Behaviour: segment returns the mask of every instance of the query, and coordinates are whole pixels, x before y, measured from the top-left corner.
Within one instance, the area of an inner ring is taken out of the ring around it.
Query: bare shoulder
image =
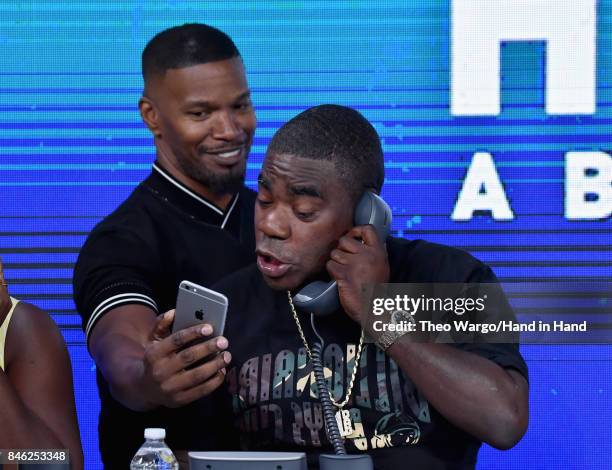
[[[50,315],[36,306],[26,302],[20,301],[15,309],[11,323],[16,328],[11,331],[19,336],[25,335],[30,338],[34,335],[39,334],[44,334],[45,336],[59,332],[59,328]]]
[[[65,343],[57,325],[49,314],[32,304],[20,301],[15,308],[8,331],[6,347],[7,364],[24,356],[29,356],[30,360],[39,355],[54,356],[63,354],[66,348]]]

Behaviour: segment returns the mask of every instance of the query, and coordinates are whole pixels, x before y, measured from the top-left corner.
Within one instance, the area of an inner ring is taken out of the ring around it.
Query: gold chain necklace
[[[339,403],[334,400],[330,392],[328,391],[332,404],[340,410],[349,402],[359,366],[360,357],[363,349],[364,339],[365,334],[362,327],[358,348],[355,359],[355,361],[348,387],[346,397]],[[311,351],[303,331],[300,321],[293,303],[290,291],[287,291],[288,298],[292,313],[297,326],[298,331],[302,340],[307,353],[310,359],[312,360],[312,356]]]

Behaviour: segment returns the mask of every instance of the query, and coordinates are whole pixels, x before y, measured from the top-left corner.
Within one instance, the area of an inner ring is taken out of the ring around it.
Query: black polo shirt
[[[225,211],[193,192],[161,168],[158,164],[154,164],[152,172],[117,209],[93,229],[80,252],[74,273],[74,297],[88,339],[100,318],[116,307],[128,304],[142,304],[160,314],[174,307],[179,281],[188,280],[204,286],[209,286],[229,274],[254,261],[254,237],[253,220],[255,193],[244,186],[234,197]],[[106,468],[127,468],[132,457],[144,440],[143,431],[145,427],[164,427],[167,431],[167,443],[174,449],[217,448],[219,444],[213,436],[196,436],[193,431],[212,416],[212,407],[201,403],[174,410],[163,408],[144,413],[133,412],[121,405],[111,396],[107,382],[98,371],[97,379],[101,402],[99,429],[100,450]]]

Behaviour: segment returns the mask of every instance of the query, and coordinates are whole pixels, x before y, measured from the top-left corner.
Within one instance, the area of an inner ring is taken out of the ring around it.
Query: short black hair
[[[379,137],[373,126],[357,110],[337,105],[327,104],[310,108],[294,117],[280,128],[273,137],[267,149],[267,154],[288,154],[304,158],[331,161],[350,191],[352,197],[356,198],[368,189],[380,193],[384,180],[384,157]]]
[[[149,41],[142,54],[142,74],[145,81],[156,75],[162,75],[169,69],[178,69],[206,63],[240,57],[240,53],[231,38],[226,34],[218,29],[208,25],[196,23],[192,23],[170,28],[159,33]]]

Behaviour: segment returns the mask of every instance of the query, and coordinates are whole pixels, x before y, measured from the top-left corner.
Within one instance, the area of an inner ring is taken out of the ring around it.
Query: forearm
[[[459,350],[445,344],[423,343],[410,343],[405,336],[394,343],[387,352],[432,405],[450,422],[481,440],[497,448],[508,448],[513,446],[525,432],[527,424],[526,399],[524,388],[518,382],[521,378],[494,363],[475,354]]]
[[[124,406],[134,411],[145,411],[153,409],[158,406],[149,395],[144,373],[144,348],[132,343],[132,344],[118,347],[114,345],[101,355],[96,362],[109,385],[112,396]]]
[[[148,338],[148,334],[155,323],[156,313],[146,307],[138,305],[128,304],[112,310],[103,316],[90,334],[89,343],[90,351],[97,366],[109,385],[111,393],[116,400],[129,409],[136,411],[146,411],[159,406],[150,397],[150,388],[145,380],[145,368],[144,363],[145,349]]]
[[[42,449],[61,449],[66,447],[56,435],[34,414],[26,407],[13,387],[4,371],[0,370],[0,410],[0,423],[2,423],[2,432],[0,432],[0,448],[9,449],[37,448]]]

